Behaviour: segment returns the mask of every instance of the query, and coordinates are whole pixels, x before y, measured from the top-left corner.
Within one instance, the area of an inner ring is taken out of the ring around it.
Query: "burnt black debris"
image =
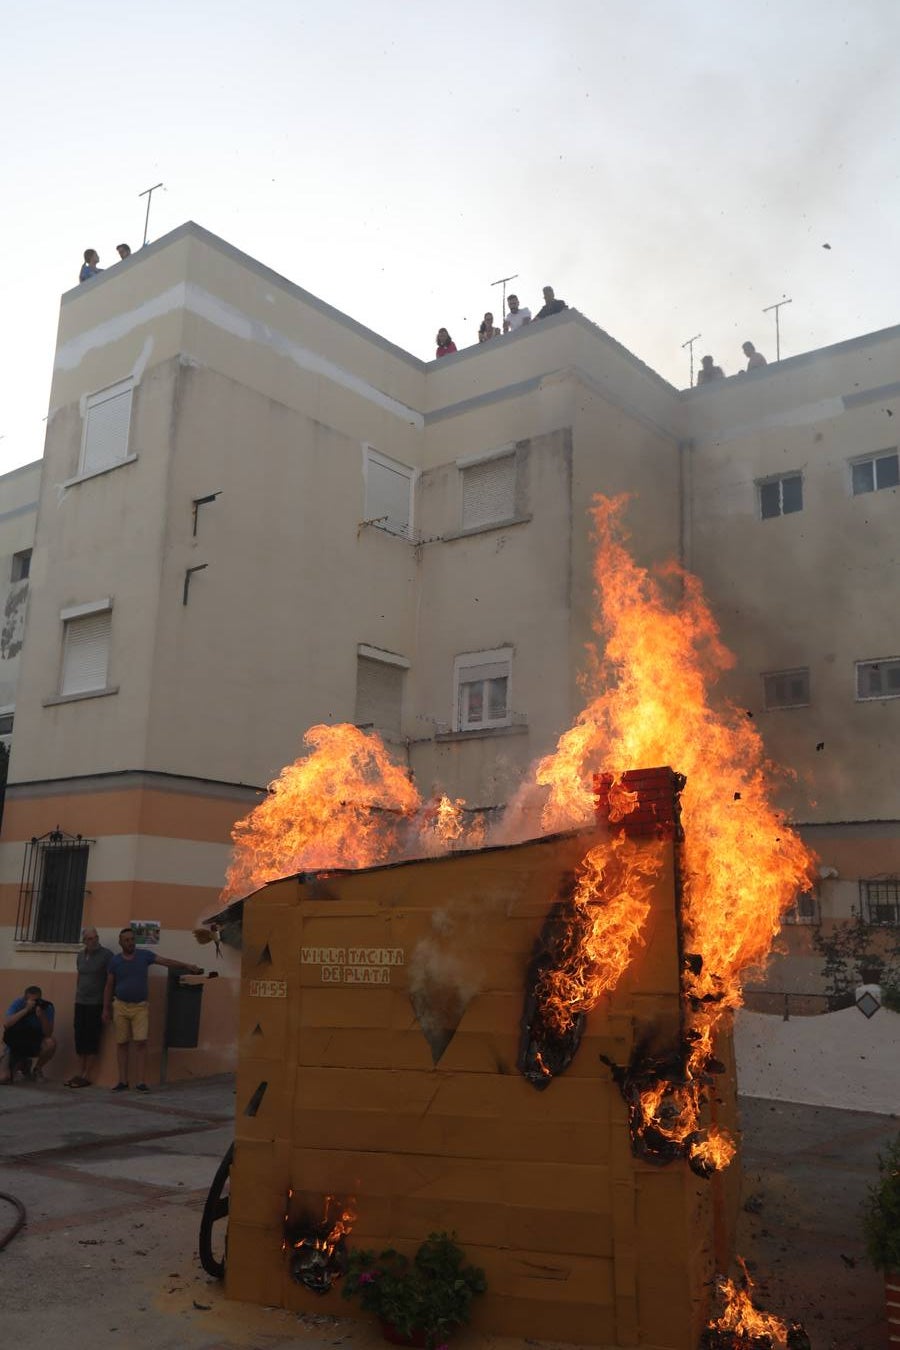
[[[544,1090],[554,1078],[570,1065],[580,1045],[586,1021],[584,1014],[558,1010],[554,1016],[554,1005],[547,997],[550,978],[559,971],[567,968],[587,936],[590,920],[574,904],[574,877],[569,876],[561,884],[559,897],[548,914],[536,943],[525,981],[525,995],[517,1069],[537,1090]]]

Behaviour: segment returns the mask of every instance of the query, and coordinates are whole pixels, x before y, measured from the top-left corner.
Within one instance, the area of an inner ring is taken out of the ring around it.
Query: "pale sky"
[[[3,158],[0,472],[40,457],[42,449],[60,294],[75,284],[84,248],[95,247],[110,266],[120,239],[139,247],[145,218],[141,190],[163,180],[150,214],[151,240],[190,218],[416,355],[430,360],[437,328],[446,325],[460,348],[474,342],[484,310],[500,313],[500,276],[519,273],[512,289],[536,312],[545,283],[676,385],[689,382],[685,339],[701,332],[696,355],[711,352],[729,375],[740,369],[745,337],[774,358],[774,322],[760,310],[787,295],[794,301],[782,311],[782,355],[790,355],[898,323],[900,7],[896,0],[636,0],[448,0],[443,6],[402,0],[159,0],[153,4],[33,0],[6,18],[0,63]]]

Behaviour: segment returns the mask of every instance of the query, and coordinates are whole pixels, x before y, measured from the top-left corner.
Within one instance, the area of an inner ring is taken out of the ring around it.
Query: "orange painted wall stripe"
[[[245,801],[205,795],[197,792],[163,791],[137,785],[120,789],[55,793],[33,798],[7,798],[2,829],[2,842],[24,842],[56,828],[88,838],[121,834],[142,834],[205,842],[229,843],[232,825],[247,814],[260,797],[249,790]]]
[[[128,880],[91,883],[84,900],[83,923],[105,928],[121,926],[130,920],[138,918],[159,920],[165,930],[189,930],[196,926],[200,919],[216,912],[221,907],[218,888]],[[11,926],[15,923],[19,896],[19,884],[6,883],[0,886],[0,925]]]

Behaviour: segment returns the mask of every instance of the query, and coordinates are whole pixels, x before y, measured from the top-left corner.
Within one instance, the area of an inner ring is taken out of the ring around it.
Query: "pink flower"
[[[373,1283],[376,1277],[374,1272],[362,1272],[359,1277],[359,1284],[361,1285]],[[446,1346],[441,1349],[446,1350]]]

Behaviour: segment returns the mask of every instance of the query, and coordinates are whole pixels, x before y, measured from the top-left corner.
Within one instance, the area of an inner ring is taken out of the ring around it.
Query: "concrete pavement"
[[[211,1179],[233,1135],[234,1094],[230,1077],[160,1087],[146,1098],[99,1089],[71,1091],[51,1082],[0,1088],[0,1190],[18,1195],[28,1208],[28,1226],[0,1256],[0,1302],[4,1343],[38,1345],[44,1350],[94,1350],[98,1341],[115,1350],[276,1350],[295,1345],[371,1350],[384,1345],[370,1324],[293,1314],[225,1301],[219,1285],[207,1278],[195,1257],[200,1214]],[[749,1261],[758,1283],[758,1303],[781,1315],[804,1319],[815,1350],[884,1350],[880,1278],[865,1264],[857,1211],[867,1183],[875,1174],[875,1154],[897,1131],[899,1122],[893,1117],[743,1098],[746,1210],[742,1214],[738,1248]],[[454,1341],[454,1350],[517,1345],[468,1333]],[[0,1203],[0,1232],[15,1218],[11,1207]]]

